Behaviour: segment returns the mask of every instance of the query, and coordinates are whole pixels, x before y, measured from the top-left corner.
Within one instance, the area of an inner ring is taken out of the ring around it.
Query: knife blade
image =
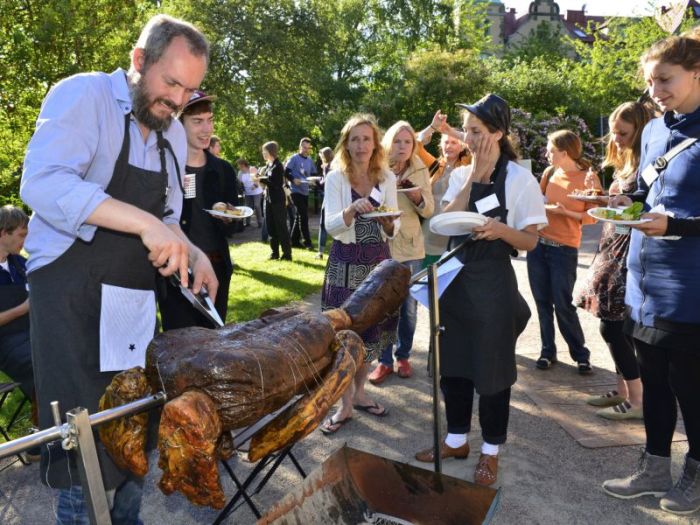
[[[201,313],[217,327],[223,327],[224,323],[215,308],[215,307],[204,286],[200,290],[199,294],[195,294],[189,287],[182,286],[179,270],[170,276],[170,280],[173,285],[178,287],[183,296]],[[191,284],[194,280],[192,272],[188,268],[188,282]]]

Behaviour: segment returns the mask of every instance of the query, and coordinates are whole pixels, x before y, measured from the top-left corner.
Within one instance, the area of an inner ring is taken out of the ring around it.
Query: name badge
[[[654,181],[660,176],[652,164],[650,164],[644,169],[642,173],[642,177],[648,187],[651,187]]]
[[[496,195],[492,194],[487,197],[481,199],[475,202],[476,209],[480,214],[484,214],[500,206],[500,204]]]
[[[183,183],[184,195],[184,199],[192,199],[196,197],[196,174],[185,174]]]
[[[375,201],[380,205],[384,204],[383,203],[384,198],[382,193],[377,187],[373,188],[369,196],[371,198]]]

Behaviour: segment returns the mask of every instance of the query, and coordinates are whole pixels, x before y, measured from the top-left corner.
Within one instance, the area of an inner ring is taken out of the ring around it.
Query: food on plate
[[[598,188],[587,188],[585,189],[574,189],[571,195],[582,196],[590,196],[588,197],[596,196],[600,196],[604,193],[602,189]]]
[[[222,212],[226,212],[227,208],[227,207],[226,203],[222,202],[217,202],[212,205],[212,210]]]
[[[246,214],[243,209],[234,207],[229,208],[227,204],[222,202],[217,202],[212,206],[212,210],[234,217],[240,217]]]
[[[609,208],[598,208],[592,212],[597,217],[605,219],[630,221],[631,220],[639,220],[643,212],[643,204],[640,202],[635,202],[630,206],[621,210],[617,210]]]
[[[374,210],[375,212],[386,213],[394,213],[398,212],[398,210],[387,206],[383,204],[382,204]]]
[[[159,487],[167,494],[177,490],[197,504],[221,508],[225,504],[217,467],[218,460],[230,456],[230,431],[250,425],[279,409],[299,393],[304,396],[250,443],[252,457],[260,457],[289,446],[316,428],[352,381],[355,369],[363,360],[364,347],[358,335],[382,321],[398,309],[407,297],[411,272],[395,260],[386,260],[378,265],[340,308],[321,313],[308,312],[293,308],[266,311],[259,319],[216,329],[193,327],[168,331],[155,337],[147,349],[146,370],[135,368],[116,375],[109,392],[119,390],[119,399],[132,400],[160,391],[166,394],[168,401],[162,410],[159,435],[159,465],[164,472]],[[148,470],[143,449],[146,426],[126,424],[134,415],[119,421],[103,439],[116,463],[141,473]],[[121,404],[114,395],[106,407]],[[120,377],[126,374],[131,378],[126,382]],[[147,392],[141,387],[147,381]]]

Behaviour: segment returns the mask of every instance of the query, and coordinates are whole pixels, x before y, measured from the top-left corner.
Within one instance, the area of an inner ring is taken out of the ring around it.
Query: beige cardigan
[[[411,164],[406,173],[402,178],[410,180],[414,185],[420,187],[420,192],[423,200],[420,206],[416,206],[403,192],[398,193],[398,201],[399,209],[403,212],[401,216],[402,224],[401,230],[390,242],[390,247],[392,258],[400,262],[423,259],[425,255],[424,237],[421,226],[420,218],[427,219],[434,214],[434,204],[429,173],[423,162],[415,155],[411,160]]]
[[[330,172],[326,177],[324,195],[325,226],[329,235],[345,244],[356,243],[355,230],[355,218],[349,226],[344,223],[343,212],[352,202],[351,184],[348,178],[341,171],[336,169]],[[384,173],[384,181],[378,184],[383,198],[382,204],[390,208],[398,209],[396,186],[396,176],[387,169]],[[398,217],[394,222],[394,238],[399,232],[401,221]],[[388,238],[383,229],[379,228],[384,239]]]

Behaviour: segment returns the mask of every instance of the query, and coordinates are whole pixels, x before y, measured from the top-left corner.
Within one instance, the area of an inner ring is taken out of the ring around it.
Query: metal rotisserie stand
[[[97,455],[93,432],[93,428],[121,417],[130,415],[162,405],[166,400],[165,393],[160,393],[134,401],[124,405],[89,415],[87,409],[79,407],[66,412],[67,423],[61,423],[60,413],[58,403],[54,401],[51,405],[55,426],[0,445],[0,458],[4,458],[53,441],[61,440],[64,449],[75,451],[81,481],[91,524],[96,525],[111,525],[110,513]]]

